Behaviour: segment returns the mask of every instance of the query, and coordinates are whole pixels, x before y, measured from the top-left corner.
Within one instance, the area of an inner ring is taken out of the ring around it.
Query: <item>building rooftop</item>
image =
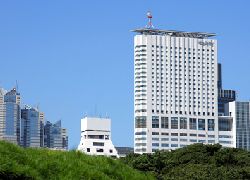
[[[214,33],[198,32],[187,32],[183,31],[169,30],[163,30],[151,28],[139,28],[141,29],[136,29],[131,31],[134,32],[141,34],[148,35],[166,35],[178,37],[183,37],[198,38],[202,38],[200,39],[216,36],[216,34]]]
[[[19,95],[21,94],[17,92],[16,88],[13,88],[12,90],[6,93],[6,95],[11,95],[16,96],[14,95]]]
[[[0,95],[5,95],[7,92],[5,89],[1,88],[0,89]]]

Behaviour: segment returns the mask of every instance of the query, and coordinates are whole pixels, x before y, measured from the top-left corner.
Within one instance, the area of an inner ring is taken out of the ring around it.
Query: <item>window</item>
[[[171,144],[171,147],[178,147],[178,144]]]
[[[146,146],[146,143],[135,143],[135,146]]]
[[[146,137],[143,137],[139,138],[135,138],[135,142],[136,141],[146,140]]]
[[[197,142],[197,140],[195,139],[190,139],[190,142]]]
[[[205,119],[198,119],[198,130],[205,130]]]
[[[206,137],[206,135],[204,134],[198,134],[198,137]]]
[[[161,135],[169,135],[169,133],[166,133],[162,132]]]
[[[219,135],[219,138],[232,138],[232,136],[228,135]]]
[[[214,120],[214,119],[208,119],[208,131],[214,131],[214,125],[215,127]]]
[[[199,143],[206,143],[206,140],[198,140]]]
[[[215,138],[215,135],[208,135],[209,138]]]
[[[223,119],[219,118],[219,131],[232,131],[232,119]]]
[[[178,133],[171,133],[171,136],[178,136]]]
[[[189,121],[189,129],[194,130],[198,129],[197,128],[197,122],[195,121],[198,121],[194,118],[190,118]]]
[[[97,147],[96,152],[104,152],[104,150],[100,148],[98,148]]]
[[[146,128],[146,116],[138,116],[136,117],[135,118],[135,128]]]
[[[171,117],[171,129],[178,129],[178,117]]]
[[[135,135],[146,135],[146,132],[144,131],[140,132],[135,132]]]
[[[152,135],[159,135],[159,132],[152,132]]]
[[[232,141],[219,141],[220,144],[232,144]]]
[[[88,137],[87,135],[88,139],[104,139],[104,135],[88,135]]]
[[[152,128],[159,128],[159,117],[157,116],[152,116]]]
[[[159,143],[152,143],[152,146],[159,147]]]
[[[180,120],[180,129],[187,129],[187,118],[185,118],[181,117]]]
[[[215,143],[215,141],[213,140],[208,140],[208,143]]]
[[[163,143],[160,145],[163,147],[169,147],[169,144]]]
[[[104,143],[100,142],[93,142],[93,146],[104,146]]]
[[[90,148],[87,148],[87,152],[90,152]]]
[[[161,128],[167,129],[168,127],[168,117],[161,117]]]
[[[113,153],[113,150],[111,149],[108,151],[111,153]]]

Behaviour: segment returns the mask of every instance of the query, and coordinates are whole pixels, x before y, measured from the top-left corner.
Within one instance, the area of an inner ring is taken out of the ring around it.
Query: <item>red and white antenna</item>
[[[152,24],[152,15],[150,11],[148,11],[147,14],[148,21],[148,25],[145,27],[150,28],[154,28],[154,26]]]

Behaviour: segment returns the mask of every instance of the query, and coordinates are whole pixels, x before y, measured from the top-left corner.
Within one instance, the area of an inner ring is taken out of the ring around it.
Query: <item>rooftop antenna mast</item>
[[[154,27],[152,24],[152,15],[150,11],[147,12],[148,23],[146,27],[146,28],[153,29]]]
[[[19,90],[18,87],[18,81],[16,79],[16,90],[17,94]]]

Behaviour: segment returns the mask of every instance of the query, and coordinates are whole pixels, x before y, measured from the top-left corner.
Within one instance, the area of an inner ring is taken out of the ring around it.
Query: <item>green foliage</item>
[[[80,152],[74,151],[67,152],[50,150],[46,149],[22,148],[18,146],[2,141],[0,141],[0,179],[36,179],[40,180],[45,179],[56,179],[60,180],[77,179],[120,179],[139,179],[143,180],[148,179],[155,179],[150,174],[146,174],[133,169],[116,159],[112,159],[107,157],[95,156],[89,156],[84,154]]]
[[[121,159],[125,163],[138,170],[151,173],[158,179],[210,179],[250,179],[250,152],[245,151],[240,149],[230,148],[222,148],[220,144],[212,145],[194,144],[183,148],[172,151],[158,151],[152,155],[146,154],[141,155],[135,154],[131,154],[126,157]]]

